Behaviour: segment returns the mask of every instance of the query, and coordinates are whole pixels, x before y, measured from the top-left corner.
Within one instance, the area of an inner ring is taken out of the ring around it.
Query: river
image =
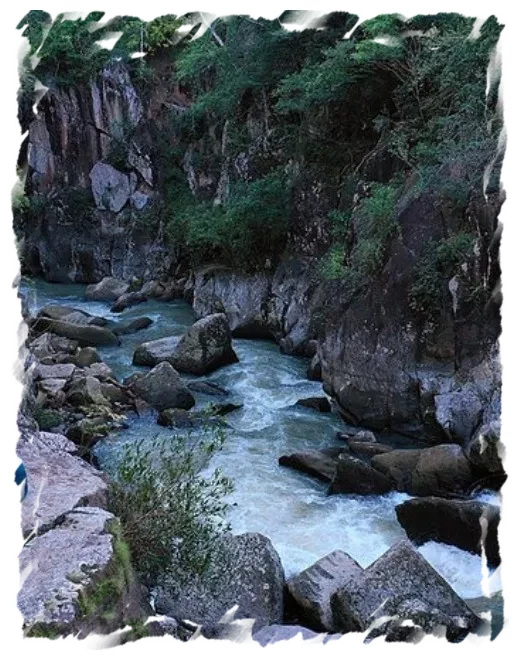
[[[348,429],[336,412],[322,413],[295,405],[299,398],[323,395],[321,383],[306,380],[306,359],[281,354],[278,347],[271,341],[234,339],[233,344],[240,361],[204,377],[231,391],[225,400],[243,404],[242,408],[225,417],[230,429],[224,449],[213,458],[210,469],[218,467],[234,482],[234,490],[230,497],[229,520],[233,533],[260,532],[269,537],[280,555],[288,578],[337,548],[346,551],[365,567],[377,558],[395,542],[406,537],[395,516],[395,505],[407,499],[407,495],[395,492],[382,496],[327,496],[325,484],[278,464],[279,455],[298,451],[345,445],[335,439],[336,431]],[[144,341],[183,333],[195,320],[191,307],[183,301],[163,302],[152,300],[118,314],[111,313],[108,303],[86,301],[83,285],[65,285],[23,280],[20,287],[32,312],[50,303],[69,305],[92,314],[125,321],[141,316],[149,316],[154,322],[149,328],[122,338],[122,346],[100,348],[99,353],[120,380],[142,369],[131,364],[134,348]],[[420,547],[420,552],[463,598],[475,598],[483,595],[481,558],[449,545],[430,542]],[[96,445],[95,452],[102,468],[108,472],[112,469],[122,448],[138,439],[171,434],[172,430],[157,426],[155,412],[140,416],[129,416],[129,428],[108,436]],[[216,398],[196,393],[197,408],[203,408]],[[390,435],[383,440],[397,446],[405,446],[408,440]],[[498,570],[490,578],[490,592],[500,590]],[[485,494],[479,497],[499,502],[497,495]]]

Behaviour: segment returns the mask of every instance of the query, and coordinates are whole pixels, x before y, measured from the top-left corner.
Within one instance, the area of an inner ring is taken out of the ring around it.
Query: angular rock
[[[63,364],[45,365],[41,364],[37,365],[33,373],[34,380],[60,379],[64,379],[65,381],[71,378],[74,373],[76,367],[72,364]]]
[[[106,328],[93,325],[81,325],[64,321],[53,320],[42,317],[35,320],[30,331],[37,332],[47,331],[75,341],[82,346],[120,345],[120,340],[116,335]]]
[[[220,367],[237,362],[238,359],[232,347],[231,333],[227,319],[224,314],[212,314],[197,321],[180,339],[175,348],[171,363],[180,371],[201,375],[209,373]]]
[[[383,494],[389,492],[393,486],[391,479],[359,459],[345,454],[341,454],[336,465],[336,470],[329,488],[329,494],[335,494],[339,493],[348,494],[358,494],[362,495]]]
[[[65,379],[57,378],[51,378],[40,381],[38,386],[41,391],[54,397],[65,388],[67,382]]]
[[[107,210],[117,213],[125,206],[132,192],[129,177],[107,163],[99,162],[94,165],[89,174],[91,181],[92,192],[96,206],[102,210]]]
[[[61,320],[82,325],[88,324],[91,318],[91,315],[80,310],[68,306],[56,305],[48,305],[42,308],[41,308],[37,315],[39,317],[44,317],[56,320]]]
[[[147,301],[147,297],[139,291],[137,292],[129,292],[125,293],[119,297],[117,299],[110,308],[111,312],[122,312],[127,308],[133,306],[143,303]]]
[[[155,604],[157,613],[180,619],[186,619],[198,625],[210,626],[218,623],[223,615],[238,604],[235,619],[250,618],[255,620],[253,628],[254,632],[267,625],[283,622],[283,595],[284,573],[279,556],[268,538],[256,533],[248,533],[237,536],[227,534],[221,538],[212,564],[202,576],[194,576],[186,586],[175,582],[173,576],[159,587]]]
[[[343,551],[337,550],[322,558],[298,575],[287,582],[287,587],[297,606],[298,619],[310,625],[314,630],[331,632],[335,630],[330,602],[331,596],[352,579],[361,574],[363,570],[358,563]]]
[[[396,512],[398,520],[406,532],[411,541],[420,544],[432,541],[453,545],[476,554],[482,554],[482,540],[489,565],[496,567],[500,562],[499,548],[497,532],[500,518],[499,507],[477,501],[455,500],[436,497],[424,497],[405,501],[396,507]]]
[[[86,377],[91,377],[95,378],[99,380],[104,380],[113,378],[113,373],[109,366],[105,362],[99,361],[101,362],[96,362],[87,367],[83,368],[83,372]]]
[[[161,362],[166,361],[173,363],[174,352],[180,338],[177,336],[171,336],[143,343],[136,348],[133,357],[133,364],[143,366],[155,366]]]
[[[334,478],[337,460],[328,456],[322,452],[318,451],[309,451],[297,453],[290,455],[284,455],[279,458],[279,465],[289,467],[297,470],[326,482],[330,482]]]
[[[195,401],[192,395],[183,382],[178,373],[168,362],[161,362],[148,373],[135,381],[132,387],[136,394],[143,399],[159,412],[168,408],[176,408],[189,409],[195,405]]]
[[[76,450],[75,445],[62,435],[42,432],[23,435],[17,446],[17,454],[23,462],[26,470],[28,487],[26,496],[22,502],[22,530],[24,537],[34,534],[41,534],[53,526],[70,510],[79,506],[96,506],[103,507],[107,506],[108,488],[102,474],[78,457],[72,455]]]
[[[77,350],[78,342],[49,332],[46,332],[29,342],[29,346],[30,350],[38,360],[62,352],[70,354]]]
[[[129,288],[129,284],[121,279],[114,277],[104,277],[99,283],[87,286],[85,292],[85,297],[90,300],[109,302],[116,301],[121,296],[127,292]]]
[[[445,626],[448,640],[459,641],[469,632],[477,630],[481,625],[481,621],[447,583],[413,547],[407,540],[394,545],[383,555],[360,574],[352,579],[331,597],[331,605],[336,629],[344,633],[355,631],[364,631],[373,624],[375,628],[385,624],[385,620],[379,617],[397,617],[399,624],[408,619],[426,632],[431,632],[438,626]]]
[[[164,291],[164,287],[159,281],[155,280],[151,280],[144,283],[139,292],[143,296],[147,298],[156,298],[162,295]]]
[[[325,397],[307,397],[309,398],[300,399],[295,403],[298,405],[309,408],[314,409],[320,412],[331,412],[331,407],[329,399]]]
[[[101,390],[102,394],[106,399],[112,403],[118,403],[125,404],[129,403],[131,398],[127,392],[126,389],[114,383],[101,382]]]
[[[101,405],[108,405],[108,402],[102,393],[100,381],[91,376],[86,376],[74,380],[70,385],[67,392],[67,402],[74,407],[87,406],[94,404]]]
[[[396,489],[402,492],[410,492],[412,477],[415,468],[418,463],[422,450],[420,449],[411,449],[407,450],[396,450],[371,457],[371,464],[374,468],[391,479],[394,484]]]

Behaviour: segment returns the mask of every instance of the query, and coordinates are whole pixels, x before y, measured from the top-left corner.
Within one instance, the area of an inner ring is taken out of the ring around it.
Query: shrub
[[[216,539],[222,532],[229,530],[224,518],[228,506],[223,499],[232,489],[232,483],[217,470],[210,477],[202,476],[201,469],[214,454],[222,448],[225,438],[221,428],[216,426],[199,430],[196,435],[175,436],[160,440],[156,438],[150,443],[140,442],[127,447],[116,471],[111,489],[111,509],[121,522],[123,538],[128,544],[135,567],[145,581],[153,582],[160,576],[174,575],[176,580],[187,580],[194,574],[202,574],[210,563]]]
[[[41,406],[36,406],[33,416],[41,431],[49,431],[60,425],[62,421],[62,416],[60,412],[49,408],[45,408]]]

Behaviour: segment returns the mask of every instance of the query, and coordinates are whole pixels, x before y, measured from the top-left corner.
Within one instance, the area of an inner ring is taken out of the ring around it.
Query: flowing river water
[[[219,468],[234,481],[229,518],[233,533],[259,532],[269,537],[280,554],[287,577],[294,575],[331,551],[342,548],[366,568],[395,542],[407,538],[395,515],[395,505],[407,499],[407,495],[395,492],[382,496],[326,496],[326,485],[277,463],[280,455],[299,451],[345,445],[335,438],[336,431],[348,429],[337,413],[322,413],[295,405],[299,398],[323,395],[321,383],[306,380],[307,360],[281,354],[278,347],[270,341],[234,339],[233,344],[240,361],[203,378],[226,388],[230,393],[224,400],[243,404],[242,408],[226,416],[230,430],[224,449],[213,458],[209,469]],[[87,301],[84,296],[84,286],[52,284],[40,281],[22,281],[20,286],[32,313],[48,304],[70,305],[95,315],[126,321],[142,316],[149,316],[154,322],[149,328],[122,338],[121,347],[101,347],[98,352],[120,380],[144,368],[132,366],[134,348],[142,342],[170,335],[181,335],[195,320],[191,307],[183,301],[163,302],[152,300],[118,314],[111,313],[109,303]],[[463,598],[477,598],[483,594],[487,583],[492,593],[500,589],[497,571],[486,584],[480,557],[448,545],[430,542],[420,547],[420,552]],[[140,439],[171,435],[172,431],[156,425],[156,413],[128,417],[128,428],[108,436],[96,445],[95,452],[102,468],[109,472],[126,444]],[[195,393],[198,410],[215,401],[215,397]],[[410,442],[390,435],[383,440],[398,447]],[[498,502],[498,496],[487,494],[479,497]]]

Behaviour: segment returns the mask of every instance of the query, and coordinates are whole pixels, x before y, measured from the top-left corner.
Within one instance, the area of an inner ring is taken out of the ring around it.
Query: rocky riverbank
[[[27,390],[20,414],[21,439],[17,450],[27,472],[28,492],[22,503],[22,528],[26,542],[19,559],[22,571],[28,571],[18,598],[26,634],[49,636],[113,631],[129,624],[141,634],[173,634],[184,641],[194,633],[185,620],[196,622],[205,637],[236,637],[235,623],[220,623],[227,610],[238,604],[237,618],[254,618],[254,636],[260,643],[292,634],[293,623],[313,631],[331,633],[330,640],[351,630],[371,630],[370,636],[383,633],[387,639],[412,638],[443,626],[450,640],[462,639],[469,631],[482,630],[483,623],[409,543],[397,545],[364,571],[344,552],[325,558],[287,583],[279,556],[268,539],[259,534],[223,537],[219,558],[211,574],[188,587],[166,581],[153,592],[154,611],[150,608],[148,591],[139,583],[127,555],[117,520],[109,510],[109,478],[94,466],[93,445],[102,437],[126,424],[125,416],[155,408],[158,423],[182,428],[186,423],[182,409],[192,407],[199,392],[219,392],[210,382],[185,383],[173,364],[183,373],[205,374],[236,358],[232,346],[231,332],[233,319],[220,312],[200,318],[183,336],[141,344],[134,354],[153,356],[146,363],[150,369],[119,382],[97,351],[118,341],[121,323],[65,306],[46,305],[33,318],[25,309],[29,330],[26,363]],[[342,448],[289,457],[285,463],[330,482],[330,493],[361,493],[365,495],[397,489],[421,496],[398,507],[398,517],[412,540],[422,544],[428,537],[480,553],[480,516],[489,516],[485,548],[490,565],[499,564],[495,508],[455,498],[467,497],[483,476],[499,478],[503,471],[495,455],[465,452],[458,444],[444,444],[429,448],[396,450],[381,443],[373,432],[360,431],[353,435],[341,434]],[[372,615],[378,608],[371,594],[371,574],[385,575],[383,592],[391,595],[384,613],[396,617],[393,624],[374,633]],[[412,593],[402,591],[405,581],[395,579],[391,561],[402,553],[421,577]],[[413,513],[415,505],[429,507],[428,519],[450,520],[443,529]],[[111,281],[96,288],[105,290],[105,300],[114,299],[105,289],[116,286],[120,294],[127,284]],[[411,618],[415,625],[412,630],[402,629],[398,621]],[[163,615],[162,624],[146,620],[153,614]],[[315,409],[324,409],[317,399],[307,399]],[[49,553],[50,546],[74,551]],[[158,293],[167,288],[167,283],[152,288]],[[50,425],[52,433],[41,430],[38,425]],[[198,412],[188,422],[196,427]],[[94,336],[99,348],[87,345]],[[315,607],[328,615],[312,614]]]

